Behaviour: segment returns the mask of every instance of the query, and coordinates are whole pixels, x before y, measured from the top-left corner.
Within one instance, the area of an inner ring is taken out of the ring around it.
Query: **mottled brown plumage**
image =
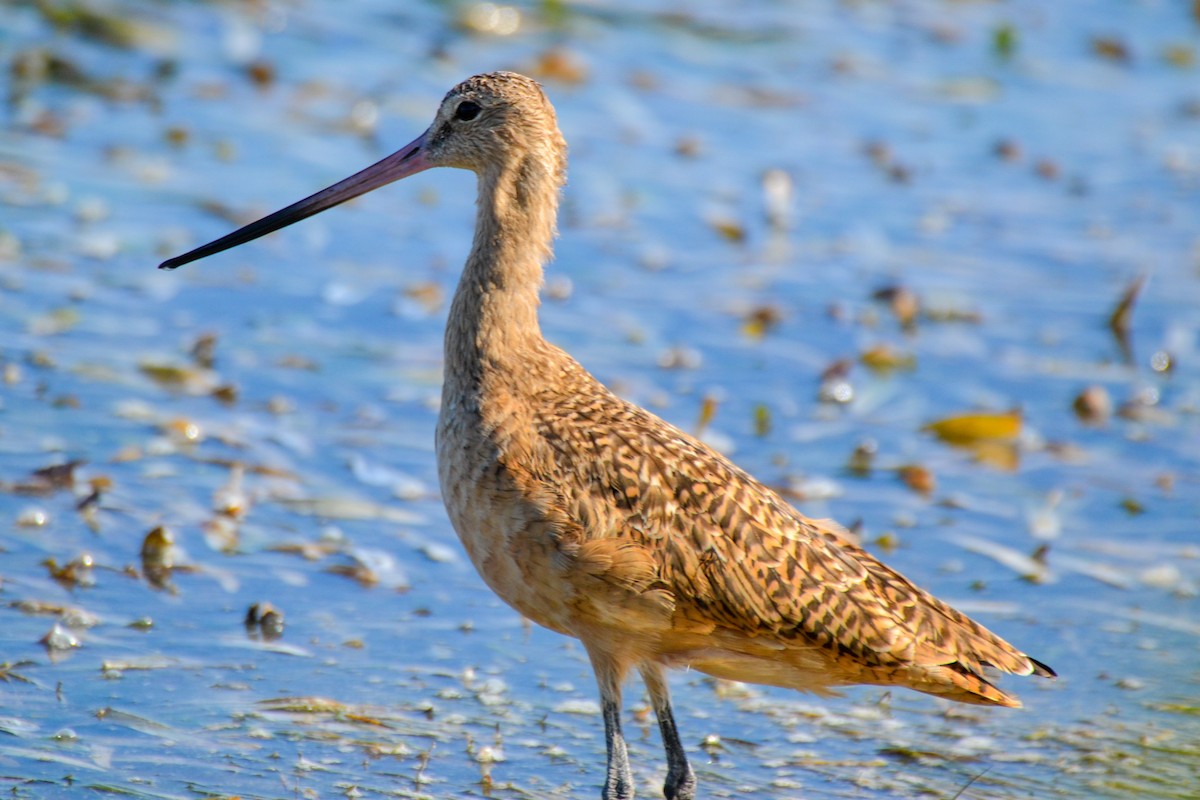
[[[634,796],[619,716],[621,685],[632,667],[641,671],[658,715],[670,765],[664,793],[674,800],[693,797],[695,782],[676,733],[663,668],[690,667],[715,676],[818,692],[854,683],[902,686],[962,702],[1014,706],[1020,702],[991,684],[983,670],[1052,676],[1054,672],[916,586],[852,543],[837,523],[806,518],[762,484],[699,441],[606,389],[569,356],[543,339],[536,319],[543,264],[550,256],[559,190],[565,179],[565,147],[551,106],[535,81],[507,72],[472,77],[449,92],[426,134],[376,167],[165,266],[175,266],[290,223],[374,187],[434,165],[472,169],[480,178],[475,239],[451,307],[445,341],[445,381],[437,433],[439,477],[449,517],[480,574],[492,589],[523,615],[553,630],[581,639],[589,654],[601,689],[610,759],[604,794],[610,800]]]

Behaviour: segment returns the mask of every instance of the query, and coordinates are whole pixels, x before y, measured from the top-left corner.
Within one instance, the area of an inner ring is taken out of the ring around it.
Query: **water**
[[[154,264],[360,169],[421,132],[446,88],[474,72],[508,67],[541,73],[573,152],[558,249],[542,317],[546,334],[626,396],[693,431],[710,408],[703,435],[769,484],[788,487],[804,512],[858,524],[872,551],[1060,671],[1059,681],[1004,680],[1027,704],[1022,712],[951,707],[927,697],[864,687],[830,700],[676,674],[673,685],[683,734],[707,797],[1193,797],[1200,774],[1198,455],[1200,284],[1200,123],[1196,17],[1180,3],[772,3],[735,11],[720,4],[528,4],[495,13],[501,31],[479,32],[487,7],[465,4],[166,5],[114,2],[43,7],[0,3],[6,103],[0,136],[0,656],[0,782],[16,798],[97,793],[137,797],[594,797],[602,778],[603,746],[590,669],[578,644],[526,625],[487,591],[461,553],[438,500],[432,446],[447,299],[469,240],[474,185],[469,174],[430,172],[230,254],[165,275]],[[962,412],[1021,410],[1021,436],[983,454],[941,442],[922,426]],[[665,767],[640,686],[630,685],[628,726],[640,793],[657,796]],[[915,366],[883,373],[852,363],[849,404],[819,401],[822,370],[884,344]],[[1087,385],[1103,386],[1118,412],[1084,425],[1071,404]],[[1144,275],[1124,347],[1107,324],[1123,290]],[[915,293],[922,310],[907,328],[875,291],[896,285]],[[256,601],[285,614],[281,639],[242,624]],[[763,178],[780,169],[792,190],[769,222]],[[923,466],[936,484],[926,496],[897,477],[900,466]],[[876,447],[872,470],[848,471],[852,451],[867,439]],[[78,460],[85,463],[38,478],[33,471]]]

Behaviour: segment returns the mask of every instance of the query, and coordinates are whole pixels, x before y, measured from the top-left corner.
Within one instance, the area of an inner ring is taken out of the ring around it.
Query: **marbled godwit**
[[[412,143],[364,171],[257,222],[161,265],[167,270],[248,241],[400,178],[440,165],[473,170],[478,176],[478,213],[473,244],[451,305],[445,337],[445,377],[436,439],[440,484],[450,519],[481,576],[510,606],[543,626],[583,641],[599,683],[608,757],[604,799],[633,798],[634,786],[620,723],[622,683],[632,668],[640,670],[658,718],[669,767],[663,793],[671,800],[694,798],[696,784],[673,719],[664,668],[683,665],[719,677],[818,692],[854,683],[901,686],[967,703],[1017,707],[1021,703],[989,682],[983,669],[1053,678],[1053,671],[927,593],[855,545],[837,523],[806,518],[768,488],[689,435],[611,393],[566,353],[542,339],[537,316],[543,264],[550,258],[560,188],[565,180],[566,150],[552,107],[537,83],[515,73],[494,73],[472,77],[447,93],[430,128]]]

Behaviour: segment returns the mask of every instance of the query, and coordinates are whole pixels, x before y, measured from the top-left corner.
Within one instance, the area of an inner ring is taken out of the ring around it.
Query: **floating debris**
[[[26,660],[13,662],[7,661],[0,663],[0,682],[7,683],[19,683],[35,685],[34,681],[16,670],[37,665],[34,661]],[[12,732],[8,729],[8,725],[0,725],[0,729],[7,733]]]
[[[1049,583],[1056,580],[1043,559],[1024,554],[1010,547],[977,537],[961,534],[951,537],[955,543],[967,550],[990,558],[1013,571],[1026,580],[1035,583]]]
[[[766,404],[755,404],[753,411],[753,421],[754,435],[761,437],[765,437],[771,432],[772,426],[772,417],[770,409]]]
[[[865,439],[858,444],[852,452],[847,467],[849,472],[856,477],[866,477],[871,473],[878,450],[878,443],[873,439]]]
[[[76,469],[86,462],[80,458],[60,464],[52,465],[34,470],[27,479],[11,484],[0,484],[0,490],[7,491],[18,494],[33,495],[48,495],[60,491],[70,491],[74,489],[76,484]]]
[[[853,368],[853,362],[849,359],[838,359],[827,366],[821,373],[817,395],[820,402],[845,405],[852,402],[855,396],[855,388],[849,379],[849,375]]]
[[[364,587],[373,587],[380,584],[394,591],[404,591],[410,588],[411,584],[399,561],[387,551],[381,549],[351,548],[343,553],[352,561],[348,564],[337,564],[326,568],[327,572],[352,578]]]
[[[414,512],[350,496],[320,497],[281,498],[277,501],[297,513],[334,520],[381,520],[408,525],[422,524],[425,520],[422,516]]]
[[[936,479],[933,472],[925,466],[914,464],[897,467],[897,473],[906,486],[922,495],[927,496],[931,495],[936,488]]]
[[[992,32],[992,50],[999,57],[1003,59],[1010,59],[1017,51],[1019,44],[1019,36],[1017,28],[1010,23],[1006,22],[997,26]]]
[[[1090,424],[1101,424],[1107,421],[1112,412],[1112,399],[1106,388],[1100,385],[1091,385],[1082,390],[1075,398],[1072,405],[1074,411],[1081,421]]]
[[[158,654],[117,659],[103,659],[100,669],[105,678],[122,678],[124,672],[133,671],[150,671],[166,669],[178,666],[181,662],[177,659]],[[103,709],[97,713],[97,717],[103,719],[112,713],[113,709]]]
[[[261,636],[264,641],[276,641],[282,637],[284,630],[284,615],[282,611],[267,601],[261,601],[252,604],[248,609],[244,619],[244,624],[248,636],[255,638]]]
[[[787,171],[777,168],[767,169],[762,178],[762,186],[765,217],[771,228],[777,231],[785,231],[790,227],[794,192],[794,183],[792,177]]]
[[[774,305],[762,305],[754,308],[746,315],[742,327],[742,332],[749,337],[755,339],[760,339],[768,332],[776,328],[783,318],[783,313]]]
[[[245,472],[244,466],[238,462],[231,467],[227,482],[214,491],[212,505],[213,511],[220,515],[236,520],[242,519],[246,514],[250,505],[250,499],[243,487],[243,480]]]
[[[51,655],[55,653],[69,650],[80,647],[82,643],[68,628],[56,622],[48,632],[39,641]]]
[[[15,519],[15,523],[17,527],[26,528],[36,528],[45,527],[50,521],[49,514],[43,509],[39,507],[29,507],[19,511]]]
[[[1096,36],[1091,41],[1091,49],[1094,54],[1106,60],[1126,65],[1132,61],[1132,55],[1127,45],[1118,38],[1107,36]]]
[[[884,373],[895,371],[910,371],[916,368],[916,359],[914,355],[904,352],[889,344],[881,343],[869,348],[861,353],[859,357],[860,362],[875,372]]]
[[[1146,281],[1146,275],[1138,275],[1124,290],[1109,318],[1108,324],[1117,342],[1126,361],[1132,361],[1132,348],[1130,340],[1131,321],[1133,309]]]
[[[90,587],[95,585],[94,571],[95,563],[93,557],[87,553],[83,553],[65,564],[60,566],[54,558],[45,559],[42,563],[47,569],[51,578],[67,589],[73,589],[79,587]]]
[[[1019,143],[1012,139],[999,139],[993,146],[993,154],[998,158],[1004,161],[1011,162],[1015,162],[1021,160],[1023,154],[1022,149]]]
[[[581,61],[578,56],[562,47],[555,47],[540,54],[530,68],[531,76],[543,80],[556,81],[569,84],[578,84],[586,81],[588,74],[587,68]]]
[[[165,526],[159,525],[147,533],[143,540],[140,552],[142,571],[149,584],[156,589],[172,588],[170,580],[173,571],[177,568],[182,553],[176,543],[174,533]]]
[[[920,300],[914,291],[902,285],[893,285],[876,290],[872,295],[872,299],[887,303],[890,309],[902,327],[909,329],[914,328],[921,308]]]
[[[500,36],[509,36],[517,33],[521,26],[521,13],[516,7],[492,2],[471,3],[463,10],[458,19],[460,27],[472,33]]]
[[[723,239],[729,242],[740,244],[745,242],[747,238],[747,232],[744,226],[738,221],[728,216],[714,216],[708,220],[708,226]]]

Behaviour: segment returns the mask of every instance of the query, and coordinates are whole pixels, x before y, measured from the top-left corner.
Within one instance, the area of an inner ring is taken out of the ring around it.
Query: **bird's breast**
[[[511,422],[498,433],[494,419],[485,423],[482,414],[466,403],[444,403],[437,428],[436,445],[439,481],[448,516],[476,570],[495,593],[524,616],[554,631],[574,635],[571,607],[573,590],[564,573],[564,562],[554,521],[548,518],[541,503],[518,478],[509,462],[512,456],[503,443],[515,437]]]

